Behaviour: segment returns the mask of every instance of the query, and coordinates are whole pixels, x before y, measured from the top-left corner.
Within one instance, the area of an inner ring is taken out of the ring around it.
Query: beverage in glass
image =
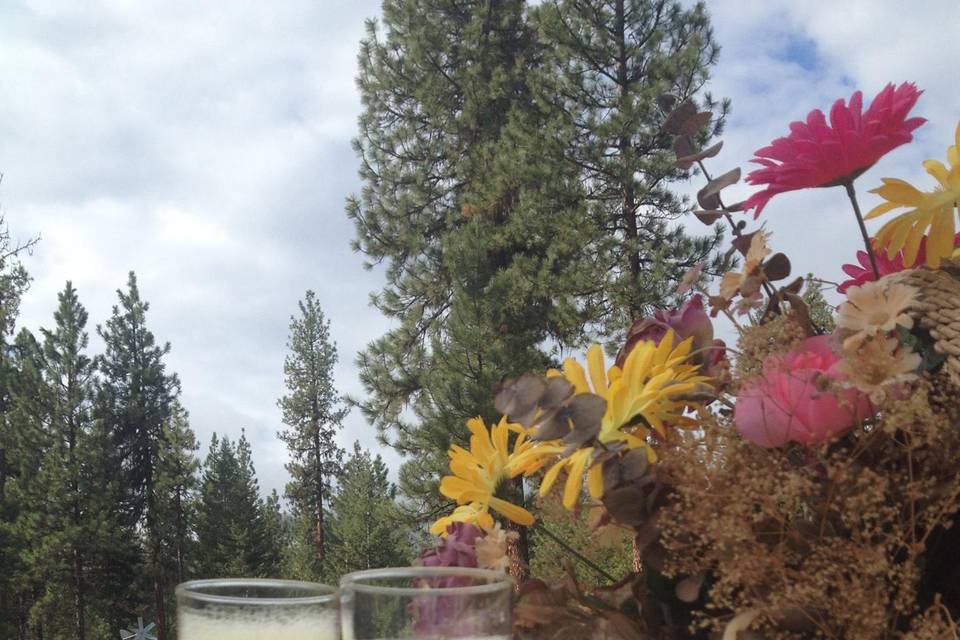
[[[335,588],[308,582],[278,580],[218,579],[187,582],[177,586],[177,640],[339,640],[338,602]]]
[[[511,635],[511,605],[513,582],[503,573],[478,569],[439,567],[409,567],[363,571],[343,576],[340,586],[342,635],[344,640],[402,640],[414,638],[428,640],[508,640]]]

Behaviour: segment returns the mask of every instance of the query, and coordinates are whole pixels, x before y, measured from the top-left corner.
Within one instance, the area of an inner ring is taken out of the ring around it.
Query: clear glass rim
[[[176,597],[208,603],[249,606],[306,605],[326,604],[336,602],[338,594],[337,588],[327,585],[304,581],[272,579],[231,579],[209,579],[188,581],[177,585],[175,591]],[[251,587],[267,589],[297,589],[313,595],[293,596],[269,596],[261,597],[233,596],[207,592],[202,589],[212,587]]]
[[[429,589],[430,595],[439,596],[457,596],[490,594],[505,590],[511,591],[513,586],[512,579],[505,573],[485,569],[452,567],[401,567],[358,571],[344,575],[340,581],[341,595],[349,590],[369,594],[400,596],[424,595],[425,591],[424,587],[397,586],[366,584],[365,580],[409,579],[439,577],[468,577],[486,580],[486,583],[467,586],[447,587],[437,587]]]

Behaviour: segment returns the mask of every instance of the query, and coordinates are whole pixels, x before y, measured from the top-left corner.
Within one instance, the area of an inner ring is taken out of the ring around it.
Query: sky
[[[282,426],[276,400],[284,393],[282,367],[290,318],[307,288],[316,291],[341,355],[334,377],[339,392],[362,397],[353,356],[390,326],[367,301],[383,280],[349,249],[354,230],[344,213],[345,197],[359,189],[358,160],[350,145],[361,106],[355,86],[356,55],[366,19],[379,15],[379,0],[194,1],[190,0],[5,0],[0,7],[0,206],[15,238],[42,237],[34,252],[23,260],[34,280],[22,303],[21,327],[51,327],[57,292],[71,279],[90,314],[91,351],[100,351],[94,326],[106,320],[130,269],[137,272],[141,294],[151,304],[146,321],[159,341],[172,343],[167,365],[181,377],[183,404],[204,447],[214,432],[235,437],[245,428],[262,488],[283,491],[287,453],[275,434]],[[914,112],[930,121],[917,131],[915,143],[892,152],[857,182],[864,208],[877,202],[867,191],[888,174],[930,185],[919,164],[928,157],[943,158],[959,116],[960,1],[936,0],[914,3],[896,0],[712,0],[707,3],[722,52],[709,89],[733,102],[721,155],[709,162],[716,174],[738,165],[746,171],[753,151],[787,132],[788,123],[862,88],[867,101],[888,82],[915,81],[925,92]],[[774,249],[789,254],[798,275],[810,271],[835,281],[860,245],[857,226],[841,189],[823,189],[779,196],[762,214]],[[340,444],[348,448],[356,440],[396,466],[400,458],[377,445],[374,431],[356,410],[346,418]],[[742,183],[728,189],[730,200],[745,198],[751,189]],[[697,183],[679,187],[695,193]]]

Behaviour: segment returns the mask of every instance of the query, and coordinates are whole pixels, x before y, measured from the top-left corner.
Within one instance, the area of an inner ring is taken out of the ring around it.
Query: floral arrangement
[[[705,164],[722,146],[696,149],[696,134],[712,115],[665,95],[664,133],[673,137],[679,166],[698,166],[709,182],[698,192],[696,217],[705,224],[728,223],[733,237],[717,292],[704,290],[699,267],[690,271],[677,293],[688,298],[681,308],[636,321],[614,363],[607,363],[599,345],[587,350],[585,365],[568,358],[560,370],[530,373],[502,385],[494,404],[504,417],[494,427],[471,419],[469,449],[454,446],[439,490],[457,506],[431,528],[442,544],[422,557],[423,564],[508,569],[507,550],[515,533],[503,528],[533,526],[535,516],[506,492],[517,478],[530,478],[541,496],[558,491],[566,508],[602,507],[602,525],[622,527],[633,535],[638,571],[588,593],[572,573],[565,584],[546,584],[533,578],[519,585],[514,624],[518,638],[960,638],[960,461],[960,236],[956,232],[960,187],[960,125],[945,164],[934,159],[922,163],[934,182],[924,188],[890,177],[872,191],[878,203],[864,216],[856,196],[855,180],[887,154],[908,142],[925,120],[910,115],[921,93],[912,83],[886,86],[864,110],[861,92],[833,104],[828,118],[819,109],[789,126],[789,134],[758,150],[747,183],[762,188],[740,204],[725,205],[722,190],[740,180],[739,168],[711,179]],[[842,187],[865,245],[837,289],[845,298],[835,313],[835,327],[817,326],[802,294],[812,283],[790,276],[790,262],[763,227],[748,231],[748,211],[756,221],[770,200],[794,189]],[[713,318],[723,313],[739,333],[735,349],[714,338]],[[873,238],[868,235],[864,220],[885,216],[887,221]]]

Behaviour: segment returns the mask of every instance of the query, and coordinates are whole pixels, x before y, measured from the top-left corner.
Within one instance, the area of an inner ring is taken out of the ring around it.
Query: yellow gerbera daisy
[[[627,357],[622,370],[615,365],[605,372],[603,350],[596,344],[587,351],[587,370],[574,360],[566,359],[563,372],[551,371],[548,376],[563,375],[573,386],[576,394],[592,393],[603,397],[607,404],[596,440],[601,445],[620,443],[628,449],[644,448],[651,463],[656,462],[656,455],[646,440],[650,426],[665,438],[667,425],[683,421],[682,413],[689,403],[678,398],[710,380],[707,376],[697,375],[698,366],[689,362],[693,338],[685,340],[674,347],[674,335],[671,330],[659,344],[649,341],[638,343]],[[594,498],[603,495],[602,465],[591,465],[597,445],[578,449],[558,461],[545,473],[540,489],[541,496],[549,492],[562,470],[566,469],[568,473],[563,499],[564,506],[572,510],[581,492],[583,473],[587,471],[589,492]],[[528,452],[527,457],[562,455],[569,448],[559,443],[545,443]]]
[[[460,505],[452,514],[436,521],[431,528],[432,533],[445,534],[447,526],[455,522],[471,522],[487,530],[493,526],[493,519],[489,512],[491,508],[510,520],[522,525],[531,525],[535,519],[529,511],[495,496],[501,481],[535,473],[543,466],[544,459],[522,455],[536,444],[526,439],[526,430],[520,425],[508,423],[505,417],[495,426],[488,429],[481,417],[477,417],[467,421],[467,426],[471,433],[469,450],[454,444],[449,451],[451,475],[443,477],[440,484],[440,492]],[[509,446],[511,433],[515,434],[512,451]]]
[[[927,160],[922,164],[928,173],[937,180],[938,186],[934,191],[924,192],[917,189],[907,182],[899,179],[882,178],[883,186],[870,191],[879,195],[886,201],[869,212],[865,219],[870,219],[901,207],[910,207],[908,211],[887,222],[876,235],[875,240],[878,247],[886,250],[887,256],[892,259],[900,250],[904,252],[904,265],[914,266],[923,239],[926,235],[926,264],[932,268],[939,268],[941,260],[954,254],[955,234],[955,214],[960,206],[960,123],[955,131],[955,144],[947,149],[949,169],[937,160]]]

